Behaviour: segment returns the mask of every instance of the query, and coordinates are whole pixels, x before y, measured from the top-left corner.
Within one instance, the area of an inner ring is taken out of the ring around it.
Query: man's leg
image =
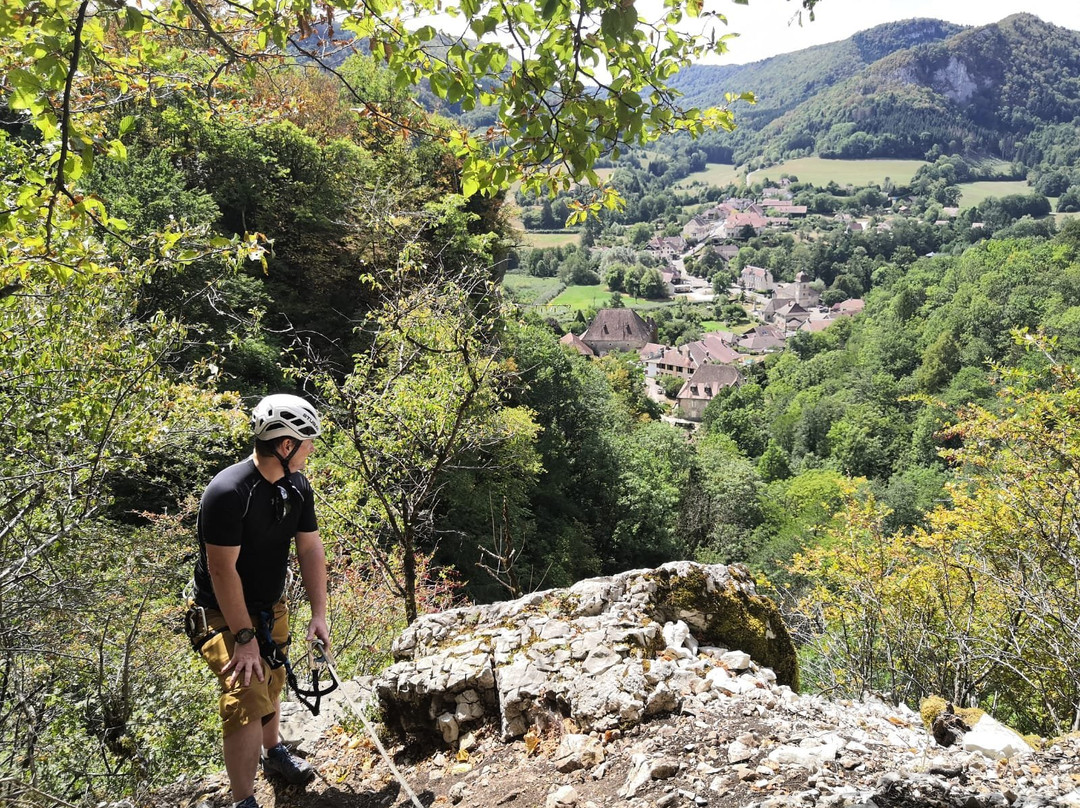
[[[313,767],[306,761],[291,752],[280,740],[280,698],[274,702],[276,708],[274,714],[266,719],[262,727],[262,745],[266,751],[263,757],[263,775],[280,777],[290,784],[299,785],[306,783],[316,776]]]
[[[261,736],[263,749],[268,750],[277,745],[279,741],[280,727],[280,695],[274,702],[274,713],[269,719],[265,719],[262,725],[262,732]]]
[[[263,727],[259,721],[251,721],[225,737],[223,741],[223,753],[225,765],[230,781],[234,802],[239,802],[254,794],[254,784],[259,761]]]

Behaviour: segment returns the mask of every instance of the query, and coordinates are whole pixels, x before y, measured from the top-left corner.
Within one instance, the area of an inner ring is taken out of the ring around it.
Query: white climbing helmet
[[[275,394],[264,397],[252,410],[252,428],[255,438],[261,440],[270,440],[285,436],[303,440],[318,437],[321,432],[320,418],[314,407],[304,399],[291,394]]]

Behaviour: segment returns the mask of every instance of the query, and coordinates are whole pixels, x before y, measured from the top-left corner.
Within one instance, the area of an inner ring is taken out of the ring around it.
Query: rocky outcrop
[[[394,644],[395,664],[376,679],[375,688],[385,723],[411,737],[432,737],[453,745],[464,731],[495,721],[505,741],[569,718],[581,734],[629,726],[647,717],[680,710],[689,697],[703,702],[758,686],[756,677],[796,688],[798,676],[795,648],[774,604],[757,594],[750,572],[742,567],[673,562],[655,570],[635,571],[580,582],[569,588],[536,593],[514,601],[458,609],[425,616],[412,625]]]
[[[769,601],[759,597],[743,568],[678,564],[596,580],[494,606],[463,609],[422,618],[397,642],[398,663],[375,680],[349,681],[328,696],[317,719],[293,701],[282,704],[282,732],[320,775],[304,790],[258,779],[255,792],[263,807],[318,808],[328,805],[376,808],[413,805],[396,780],[409,784],[425,805],[470,808],[926,808],[1080,808],[1080,734],[1032,749],[980,712],[956,708],[965,725],[937,741],[928,729],[948,706],[942,698],[926,699],[921,714],[872,696],[840,701],[792,690],[797,675],[790,641]],[[224,774],[200,780],[183,780],[141,804],[151,808],[222,808],[231,804]],[[392,772],[355,718],[377,699],[387,719],[413,736],[390,748],[398,767]],[[445,742],[449,749],[408,742],[419,736]]]
[[[931,85],[934,89],[954,102],[961,104],[968,103],[980,88],[977,79],[968,68],[965,62],[953,55],[945,65],[934,71],[932,78]]]

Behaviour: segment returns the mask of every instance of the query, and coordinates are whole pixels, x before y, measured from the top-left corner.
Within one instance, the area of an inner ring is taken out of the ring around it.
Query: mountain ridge
[[[738,129],[731,135],[710,136],[710,142],[727,141],[735,162],[746,162],[760,156],[766,161],[810,154],[846,158],[882,157],[932,159],[941,154],[962,154],[1016,160],[1019,145],[1034,135],[1036,149],[1029,159],[1044,156],[1043,130],[1080,118],[1080,33],[1045,22],[1031,13],[1018,13],[993,24],[967,28],[929,20],[913,20],[871,28],[841,42],[771,58],[731,73],[707,66],[690,66],[680,84],[688,103],[703,105],[723,103],[724,80],[736,76],[750,90],[760,87],[758,109],[737,109]],[[880,58],[866,63],[859,54]],[[787,76],[787,87],[778,79]]]

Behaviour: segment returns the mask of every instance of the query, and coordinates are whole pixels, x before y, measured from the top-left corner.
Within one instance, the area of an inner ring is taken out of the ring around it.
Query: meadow
[[[992,197],[1001,197],[1014,194],[1028,195],[1034,190],[1024,180],[1016,180],[1012,181],[984,181],[958,184],[961,191],[960,208],[973,207]]]
[[[594,285],[570,286],[566,288],[556,297],[549,302],[551,306],[564,306],[574,310],[582,310],[590,307],[601,308],[606,306],[612,294],[604,283]]]
[[[541,278],[524,274],[508,273],[503,277],[503,286],[512,300],[521,305],[540,305],[546,303],[560,293],[566,286],[556,277]]]
[[[747,177],[748,185],[769,179],[778,182],[783,174],[795,177],[800,181],[824,187],[831,181],[841,185],[864,186],[874,184],[883,184],[886,178],[897,184],[909,182],[919,167],[926,165],[926,161],[914,160],[870,159],[864,160],[839,160],[814,157],[805,157],[782,162],[777,165],[751,172]]]
[[[727,164],[709,164],[704,171],[696,172],[689,175],[674,185],[676,189],[682,190],[703,185],[706,186],[723,187],[733,183],[737,184],[741,182],[745,173],[741,168]]]
[[[524,247],[549,248],[580,244],[580,232],[573,230],[550,232],[522,231],[522,242]]]

